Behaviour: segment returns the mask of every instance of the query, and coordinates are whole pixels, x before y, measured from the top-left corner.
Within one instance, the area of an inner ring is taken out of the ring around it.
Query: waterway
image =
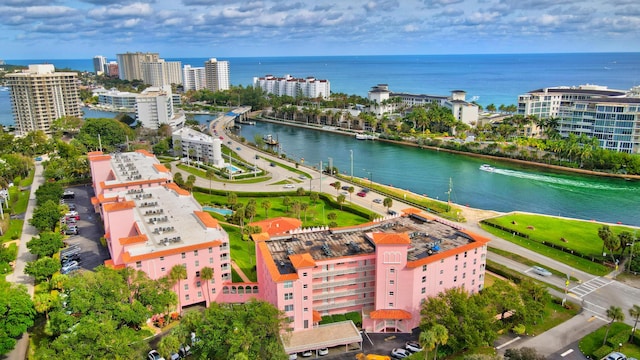
[[[491,161],[490,165],[496,168],[495,172],[486,172],[478,169],[486,160],[454,154],[374,141],[357,140],[353,137],[320,131],[261,122],[253,126],[243,125],[240,134],[249,141],[267,134],[277,137],[281,145],[281,149],[286,155],[299,161],[304,159],[304,164],[318,167],[321,160],[324,166],[331,160],[341,173],[371,180],[445,201],[450,196],[452,202],[472,207],[506,212],[515,210],[591,220],[640,226],[640,182],[564,173],[555,173],[533,167],[522,166],[506,162]],[[450,180],[452,184],[452,192],[448,194]]]

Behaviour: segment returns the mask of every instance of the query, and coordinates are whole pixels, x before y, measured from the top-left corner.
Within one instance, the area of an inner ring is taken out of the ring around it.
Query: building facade
[[[229,76],[229,65],[228,61],[219,61],[215,58],[211,58],[205,62],[206,88],[214,92],[224,90],[228,90],[230,85]]]
[[[420,305],[427,298],[453,287],[462,287],[472,293],[483,289],[488,239],[464,230],[456,225],[441,221],[414,209],[407,209],[404,215],[393,217],[351,228],[335,229],[322,228],[305,230],[295,229],[290,220],[274,219],[272,224],[259,223],[265,232],[255,235],[258,278],[263,298],[276,306],[288,316],[294,331],[310,329],[325,315],[346,313],[354,311],[362,313],[364,329],[371,332],[409,332],[420,324]]]
[[[150,62],[141,62],[142,74],[142,79],[145,84],[157,87],[161,87],[165,85],[178,84],[182,84],[182,79],[181,62],[177,61],[167,62],[160,58],[158,61]]]
[[[183,70],[183,83],[182,81],[184,91],[206,89],[206,72],[204,67],[192,67],[189,65],[184,65]]]
[[[107,61],[106,57],[98,55],[93,58],[93,61],[94,71],[96,75],[101,75],[106,73],[107,71],[106,64],[107,66]]]
[[[368,98],[372,103],[370,110],[379,116],[397,111],[400,106],[408,109],[417,106],[424,106],[432,103],[449,109],[457,120],[469,125],[477,125],[479,117],[479,107],[472,103],[466,101],[466,92],[462,90],[453,90],[449,96],[437,95],[415,94],[396,92],[391,92],[386,84],[379,84],[371,89],[368,93]]]
[[[134,81],[132,80],[143,80],[142,63],[145,62],[157,62],[159,59],[159,53],[148,53],[136,52],[134,53],[128,52],[121,54],[117,54],[117,60],[119,68],[119,78],[122,80]]]
[[[289,74],[281,78],[275,77],[271,75],[267,75],[264,77],[253,77],[253,86],[260,88],[268,94],[274,94],[278,96],[287,95],[292,97],[325,98],[329,98],[331,94],[330,83],[328,80],[321,80],[313,77],[301,78],[295,78]]]
[[[168,124],[174,129],[181,128],[185,121],[185,117],[184,113],[174,111],[172,90],[170,85],[166,85],[162,87],[149,87],[136,97],[136,119],[144,128],[151,129],[158,129],[163,124]]]
[[[517,113],[524,116],[532,115],[540,119],[556,118],[558,122],[557,129],[561,136],[566,137],[572,134],[598,138],[600,148],[616,151],[636,154],[640,152],[640,97],[640,86],[627,91],[609,89],[605,86],[591,85],[581,85],[574,87],[553,87],[534,90],[519,96]]]
[[[110,61],[106,66],[107,70],[106,75],[114,78],[119,76],[119,67],[117,62],[115,61]]]
[[[94,91],[94,95],[97,94],[98,96],[98,106],[111,110],[115,111],[130,112],[134,112],[136,108],[136,99],[139,95],[137,93],[123,92],[116,90],[118,89],[112,88],[114,89],[100,91],[98,92]]]
[[[200,303],[208,305],[211,301],[232,302],[243,301],[232,294],[229,287],[223,285],[231,281],[230,250],[228,235],[215,219],[205,212],[190,194],[171,182],[171,172],[146,151],[110,155],[94,152],[88,154],[92,175],[93,187],[96,195],[92,200],[95,211],[100,214],[104,224],[106,242],[111,258],[105,265],[116,268],[128,268],[144,271],[152,280],[168,276],[174,266],[184,266],[187,277],[177,282],[173,289],[179,298],[179,308]],[[202,279],[200,272],[205,267],[213,269],[213,278],[209,280]],[[249,294],[259,291],[257,287],[249,286]]]
[[[50,64],[30,65],[27,71],[20,73],[6,74],[5,78],[11,91],[11,101],[14,118],[18,134],[25,134],[31,131],[41,130],[50,135],[52,122],[61,117],[68,116],[81,118],[83,116],[78,89],[78,75],[74,72],[55,72],[54,66]]]
[[[214,138],[206,134],[199,132],[188,127],[184,127],[172,133],[172,137],[174,148],[176,152],[176,156],[185,157],[193,161],[200,161],[219,168],[225,165],[222,155],[221,145],[222,141],[218,138]]]

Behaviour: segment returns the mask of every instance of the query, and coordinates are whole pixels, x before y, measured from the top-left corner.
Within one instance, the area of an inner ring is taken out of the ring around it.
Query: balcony
[[[330,304],[325,304],[317,306],[314,306],[314,310],[320,311],[324,311],[342,308],[360,305],[369,305],[373,306],[374,298],[368,298],[352,300],[332,303]]]
[[[315,301],[317,300],[334,299],[342,297],[351,296],[364,293],[372,293],[376,290],[370,287],[368,288],[358,288],[345,290],[341,291],[313,294],[313,300]]]
[[[369,265],[371,266],[356,267],[336,270],[324,271],[324,270],[313,274],[313,278],[320,278],[330,276],[334,276],[352,274],[360,273],[362,272],[375,270],[375,265]]]
[[[339,281],[330,281],[318,283],[313,283],[312,286],[313,290],[319,290],[327,288],[337,287],[344,286],[352,284],[360,284],[370,282],[375,280],[375,276],[368,276],[362,277],[355,278]]]

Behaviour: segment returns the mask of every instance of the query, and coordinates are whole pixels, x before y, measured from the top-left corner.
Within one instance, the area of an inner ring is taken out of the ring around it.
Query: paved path
[[[21,238],[19,242],[15,267],[13,272],[6,277],[6,281],[26,286],[29,294],[33,297],[34,293],[34,279],[24,273],[26,263],[31,261],[36,260],[36,256],[30,253],[26,245],[31,238],[38,235],[37,229],[29,224],[29,221],[32,217],[33,211],[36,206],[35,193],[38,187],[44,183],[42,175],[43,168],[40,161],[35,163],[35,173],[32,185],[30,189],[30,195],[26,211],[24,215],[24,223]],[[15,349],[6,355],[6,359],[13,360],[22,360],[26,358],[29,341],[29,334],[26,333],[18,340]]]
[[[251,283],[253,283],[245,274],[239,266],[238,266],[232,259],[231,264],[232,267],[241,278],[244,282]]]

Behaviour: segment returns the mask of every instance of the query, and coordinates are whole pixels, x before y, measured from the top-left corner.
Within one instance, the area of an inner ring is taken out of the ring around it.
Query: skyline
[[[628,45],[640,43],[640,11],[634,0],[588,1],[569,0],[559,4],[553,0],[407,0],[381,0],[338,2],[319,0],[312,3],[271,0],[259,1],[183,0],[176,2],[168,0],[143,1],[111,0],[106,6],[102,0],[6,0],[0,11],[0,59],[68,59],[91,58],[99,54],[115,61],[115,54],[135,51],[158,52],[162,58],[196,57],[244,57],[273,56],[442,54],[620,52],[637,51]]]

